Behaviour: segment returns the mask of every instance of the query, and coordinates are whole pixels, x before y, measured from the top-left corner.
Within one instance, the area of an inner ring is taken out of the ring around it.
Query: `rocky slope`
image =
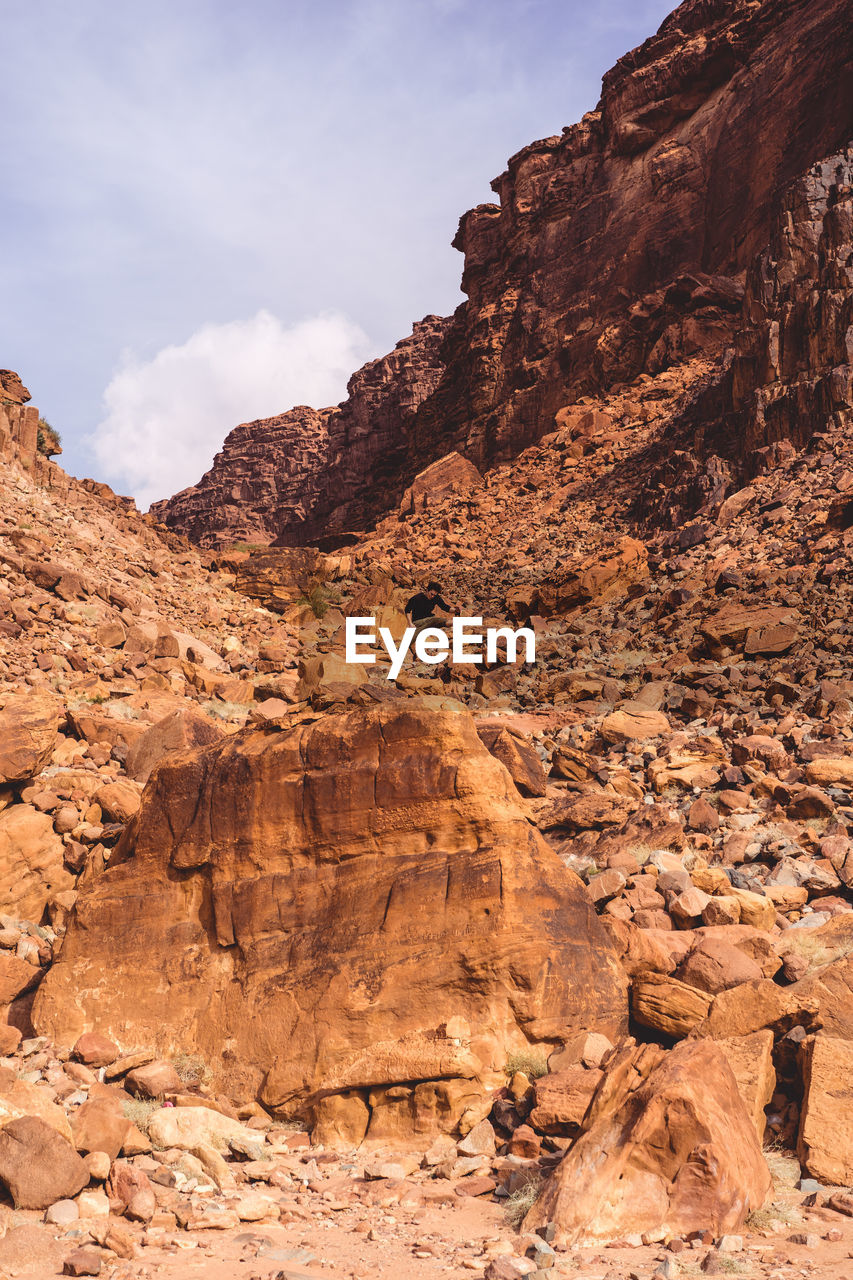
[[[160,519],[206,546],[226,546],[238,541],[304,543],[364,526],[390,506],[425,463],[455,449],[480,467],[511,457],[550,430],[557,412],[580,397],[664,369],[690,356],[722,354],[740,326],[744,276],[758,253],[807,254],[807,208],[833,180],[828,168],[808,179],[802,175],[853,138],[853,52],[839,36],[853,21],[851,0],[740,0],[736,3],[686,0],[656,34],[605,75],[600,103],[580,123],[520,151],[493,185],[500,203],[479,206],[463,217],[454,243],[465,255],[462,285],[469,298],[450,321],[428,318],[391,355],[357,373],[339,410],[304,411],[237,428],[200,484],[155,507]],[[780,246],[779,201],[799,178],[800,246]],[[749,448],[765,433],[803,433],[809,415],[784,416],[774,426],[746,435]]]
[[[176,501],[197,541],[283,541],[323,531],[317,545],[204,552],[103,486],[73,480],[38,453],[37,416],[17,375],[0,373],[0,1265],[11,1275],[298,1277],[585,1276],[846,1275],[853,1246],[853,609],[852,217],[848,5],[693,2],[606,78],[600,112],[513,160],[497,206],[473,212],[463,224],[470,300],[451,323],[431,318],[389,356],[355,375],[346,405],[238,429],[205,482]],[[393,682],[381,647],[359,665],[343,661],[346,617],[372,615],[399,641],[408,594],[436,576],[454,613],[528,624],[538,638],[535,663],[406,662]]]

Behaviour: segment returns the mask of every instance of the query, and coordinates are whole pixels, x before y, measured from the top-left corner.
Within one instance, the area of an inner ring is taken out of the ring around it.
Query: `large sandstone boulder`
[[[257,1141],[257,1132],[224,1115],[219,1112],[203,1106],[163,1108],[153,1113],[149,1120],[148,1131],[151,1140],[163,1148],[175,1148],[192,1150],[204,1141],[218,1150],[226,1150],[230,1139],[239,1139],[245,1141]]]
[[[59,705],[53,697],[41,694],[5,695],[0,706],[0,787],[6,783],[22,781],[34,776],[49,762],[55,746],[59,721]]]
[[[661,1230],[676,1236],[709,1229],[715,1237],[737,1231],[751,1211],[761,1206],[772,1184],[753,1123],[739,1095],[735,1078],[720,1047],[708,1041],[681,1043],[668,1053],[654,1045],[636,1046],[630,1041],[609,1067],[585,1118],[583,1131],[547,1183],[524,1221],[530,1231],[549,1223],[556,1224],[558,1241],[568,1244],[611,1240],[632,1232]]]
[[[773,1033],[769,1030],[760,1030],[747,1035],[717,1041],[718,1046],[724,1054],[735,1079],[741,1098],[754,1125],[759,1142],[763,1141],[766,1125],[765,1109],[771,1101],[776,1084],[776,1074],[773,1062]]]
[[[625,596],[635,586],[646,579],[649,572],[648,553],[644,545],[631,537],[622,537],[615,544],[577,563],[560,567],[534,588],[517,588],[507,596],[507,607],[513,618],[528,618],[537,612],[547,616],[565,614],[592,602],[599,604]]]
[[[201,1054],[230,1094],[262,1099],[282,1115],[304,1112],[323,1095],[395,1085],[447,1079],[487,1079],[490,1071],[502,1071],[508,1053],[535,1043],[560,1044],[582,1029],[620,1035],[628,1018],[625,981],[613,947],[578,877],[566,869],[527,820],[507,771],[484,747],[468,714],[410,702],[295,723],[291,730],[246,730],[208,748],[163,761],[149,780],[139,814],[127,828],[108,870],[83,889],[61,953],[37,999],[33,1017],[39,1031],[68,1043],[94,1028],[122,1043],[149,1044],[167,1058],[182,1050]]]
[[[4,1125],[0,1132],[0,1181],[8,1190],[17,1209],[44,1209],[56,1201],[76,1195],[89,1181],[89,1170],[69,1141],[43,1120],[33,1115],[24,1115]]]
[[[417,475],[403,496],[400,507],[401,512],[408,514],[422,511],[434,505],[451,493],[466,494],[482,487],[483,483],[482,475],[473,464],[457,452],[452,452],[432,463]]]
[[[803,1067],[804,1095],[798,1140],[798,1156],[810,1175],[827,1184],[849,1186],[853,1183],[853,1151],[850,1144],[850,1134],[853,1115],[853,1043],[819,1032],[816,1036],[808,1038],[803,1047]]]
[[[600,730],[602,736],[607,742],[615,744],[650,739],[669,732],[670,726],[667,717],[661,712],[650,708],[639,702],[628,701],[603,719]]]
[[[61,839],[54,831],[53,819],[30,805],[16,804],[0,813],[0,910],[19,918],[40,921],[48,901],[56,894],[74,887],[74,879],[64,866],[64,847]]]

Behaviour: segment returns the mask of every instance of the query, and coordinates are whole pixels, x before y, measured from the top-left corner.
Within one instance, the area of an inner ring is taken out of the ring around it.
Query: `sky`
[[[347,376],[366,360],[385,353],[426,313],[449,314],[460,302],[461,256],[449,245],[464,210],[495,198],[489,184],[519,148],[578,120],[599,98],[601,76],[622,54],[654,32],[673,5],[663,0],[245,0],[239,5],[223,0],[26,0],[0,0],[6,55],[0,85],[0,141],[4,162],[0,216],[0,366],[18,371],[42,413],[63,436],[63,466],[73,474],[95,476],[146,506],[198,480],[232,426],[304,403],[331,405],[345,397]]]

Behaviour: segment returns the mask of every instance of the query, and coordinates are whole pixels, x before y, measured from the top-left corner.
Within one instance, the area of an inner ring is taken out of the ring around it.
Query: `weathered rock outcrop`
[[[294,1114],[326,1095],[359,1093],[375,1107],[389,1085],[490,1077],[511,1051],[533,1042],[559,1043],[581,1030],[622,1031],[627,1013],[624,977],[586,891],[526,820],[508,773],[483,747],[468,714],[407,704],[297,723],[290,731],[247,731],[216,746],[164,761],[152,775],[139,813],[119,845],[112,865],[82,892],[61,953],[36,1001],[35,1026],[68,1042],[94,1028],[124,1043],[147,1043],[164,1053],[200,1052],[233,1096],[257,1094],[278,1113]]]
[[[853,420],[853,146],[849,145],[813,164],[789,186],[780,201],[768,245],[754,259],[747,274],[740,328],[716,378],[685,415],[682,448],[659,449],[658,484],[641,495],[639,510],[664,526],[677,524],[687,514],[710,515],[725,525],[740,506],[749,505],[752,490],[738,488],[830,427],[845,429]],[[852,495],[844,494],[834,503],[831,526],[842,530],[853,523]]]
[[[587,392],[596,392],[697,354],[719,355],[739,329],[744,273],[769,242],[779,195],[789,184],[853,137],[853,51],[840,34],[853,22],[853,0],[686,0],[641,47],[628,54],[604,77],[601,101],[580,123],[522,149],[492,185],[500,200],[465,213],[453,244],[465,254],[462,287],[469,297],[450,322],[430,317],[388,356],[354,375],[348,400],[336,411],[304,410],[236,429],[202,483],[155,508],[161,519],[208,546],[238,539],[301,541],[359,526],[395,504],[407,483],[426,463],[455,449],[479,467],[511,456],[552,429],[556,412]],[[820,414],[839,393],[834,385],[775,405],[767,420],[753,412],[760,434],[773,435],[776,419]],[[771,304],[766,277],[754,295],[758,307]],[[750,372],[743,373],[741,394],[749,395]],[[788,422],[786,432],[797,435],[804,427]]]
[[[633,1046],[631,1042],[605,1062],[605,1072],[583,1121],[583,1131],[546,1185],[524,1222],[530,1230],[554,1222],[558,1239],[570,1243],[615,1239],[635,1231],[662,1231],[675,1236],[709,1229],[715,1237],[738,1230],[751,1210],[759,1209],[771,1188],[771,1180],[756,1131],[738,1092],[736,1080],[722,1051],[712,1043],[683,1043],[668,1053],[655,1045]]]
[[[204,546],[226,546],[240,542],[289,545],[363,526],[369,517],[391,500],[412,448],[412,429],[417,408],[434,391],[443,371],[442,347],[450,321],[430,315],[414,326],[412,336],[400,341],[389,355],[366,364],[349,379],[347,399],[340,406],[317,410],[302,405],[278,416],[238,426],[227,438],[212,467],[197,485],[151,507],[156,516]]]
[[[28,403],[32,397],[16,372],[0,368],[0,465],[15,460],[31,473],[41,486],[62,490],[68,489],[68,477],[47,455],[62,453],[57,434],[48,429],[48,439],[44,438],[40,425],[39,409]]]
[[[7,783],[20,782],[37,774],[50,759],[56,743],[60,717],[60,705],[57,699],[46,694],[20,695],[0,698],[0,787]]]

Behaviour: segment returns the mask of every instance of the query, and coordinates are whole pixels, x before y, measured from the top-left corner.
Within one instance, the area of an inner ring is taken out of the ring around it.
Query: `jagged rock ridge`
[[[389,355],[365,365],[350,378],[348,399],[340,405],[319,411],[303,405],[279,416],[238,426],[227,438],[212,467],[199,484],[152,508],[155,515],[203,545],[227,545],[242,541],[264,545],[278,539],[285,544],[318,536],[334,506],[346,495],[351,499],[332,526],[363,525],[374,509],[364,482],[367,475],[378,488],[393,488],[412,448],[411,428],[418,408],[437,386],[444,368],[440,352],[450,321],[430,315],[414,326],[411,337],[401,340]]]
[[[418,469],[455,448],[480,467],[512,456],[551,429],[555,412],[568,403],[697,354],[722,352],[739,327],[744,271],[769,241],[778,195],[815,162],[846,144],[853,133],[853,51],[838,33],[851,28],[853,0],[687,0],[663,24],[657,34],[625,57],[604,77],[601,101],[579,124],[521,150],[493,185],[500,203],[480,205],[463,216],[454,244],[466,255],[462,285],[469,298],[449,321],[430,317],[390,355],[356,373],[341,409],[316,415],[304,410],[236,429],[201,484],[154,508],[159,518],[205,545],[223,545],[248,536],[259,542],[296,542],[366,524],[393,505]]]

